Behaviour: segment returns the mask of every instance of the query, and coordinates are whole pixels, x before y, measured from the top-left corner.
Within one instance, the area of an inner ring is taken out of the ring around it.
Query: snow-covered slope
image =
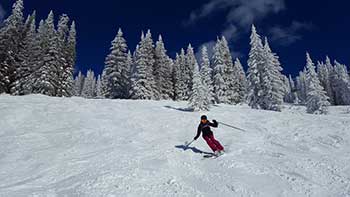
[[[242,128],[247,132],[231,129],[220,125],[214,132],[217,138],[225,146],[227,153],[223,156],[216,159],[204,159],[200,151],[211,151],[201,138],[192,144],[189,149],[183,151],[183,142],[193,140],[201,113],[185,112],[186,103],[165,101],[86,100],[79,98],[51,98],[37,95],[22,97],[13,97],[2,95],[0,99],[0,196],[165,196],[318,196],[350,196],[350,116],[345,108],[333,108],[328,116],[305,115],[303,107],[289,106],[281,113],[252,110],[245,106],[230,106],[222,105],[214,107],[208,114],[210,118]]]

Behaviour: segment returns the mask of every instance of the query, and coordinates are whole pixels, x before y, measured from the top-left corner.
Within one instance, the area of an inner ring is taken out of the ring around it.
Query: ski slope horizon
[[[350,135],[349,131],[350,113],[348,106],[330,107],[330,115],[316,115],[306,114],[304,106],[284,105],[282,112],[263,111],[250,109],[247,105],[214,105],[209,112],[190,112],[186,110],[188,102],[124,100],[89,100],[77,97],[69,98],[56,98],[39,95],[17,97],[0,94],[0,196],[191,196],[350,196]],[[245,130],[245,132],[226,127],[219,123],[219,128],[213,129],[215,137],[225,146],[226,154],[216,159],[203,159],[203,152],[211,152],[202,137],[185,149],[184,142],[192,140],[195,135],[200,116],[205,114],[210,118]]]

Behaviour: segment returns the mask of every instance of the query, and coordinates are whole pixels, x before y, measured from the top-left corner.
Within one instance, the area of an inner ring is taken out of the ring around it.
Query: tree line
[[[308,52],[306,56],[306,66],[296,79],[282,73],[283,69],[278,56],[272,51],[267,38],[262,39],[253,24],[250,39],[251,49],[249,53],[247,74],[245,72],[239,58],[233,60],[226,37],[218,38],[213,49],[213,56],[209,57],[207,46],[201,47],[201,56],[197,59],[193,48],[190,43],[186,49],[181,49],[175,59],[169,58],[161,34],[155,44],[149,29],[146,34],[142,33],[140,42],[133,53],[129,50],[121,28],[112,42],[110,53],[106,56],[105,67],[101,76],[97,79],[87,77],[85,83],[81,72],[76,79],[76,96],[83,96],[87,98],[132,99],[143,99],[152,100],[169,99],[179,101],[188,101],[191,108],[195,110],[208,110],[212,104],[231,104],[248,103],[251,108],[277,111],[281,111],[283,102],[306,105],[308,113],[326,114],[328,105],[349,105],[350,81],[346,66],[335,61],[334,67],[327,56],[326,63],[319,62],[316,68]],[[82,93],[86,84],[93,84],[96,89],[87,96]],[[88,71],[90,76],[92,71]]]
[[[32,12],[24,22],[23,11],[23,0],[17,0],[13,6],[12,13],[4,22],[0,29],[0,93],[6,93],[14,95],[43,94],[50,96],[80,96],[88,98],[163,100],[188,101],[191,108],[195,110],[208,110],[212,104],[233,104],[248,103],[251,108],[277,111],[281,111],[283,102],[306,105],[308,113],[327,113],[328,105],[350,105],[350,79],[346,66],[336,61],[332,64],[330,58],[326,57],[325,62],[319,60],[316,67],[308,52],[306,56],[306,63],[304,68],[295,79],[282,73],[283,69],[277,54],[272,51],[267,38],[262,39],[253,24],[250,39],[250,50],[248,60],[248,69],[246,74],[239,59],[233,59],[227,40],[223,37],[218,37],[213,49],[209,49],[204,45],[200,50],[200,57],[196,57],[195,52],[190,43],[186,49],[181,49],[174,58],[169,57],[162,36],[158,35],[158,39],[155,43],[150,30],[141,33],[140,41],[133,52],[129,48],[120,28],[111,44],[109,53],[105,59],[105,65],[101,75],[96,76],[90,69],[85,76],[80,72],[73,81],[73,73],[76,56],[76,33],[74,20],[72,23],[66,14],[61,15],[56,28],[52,10],[46,19],[40,21],[37,28],[36,12]],[[212,50],[214,55],[209,56],[208,50]]]
[[[0,93],[6,93],[14,95],[39,94],[44,94],[50,96],[64,96],[68,97],[73,95],[73,71],[75,63],[76,53],[76,33],[74,21],[69,24],[70,20],[68,16],[64,14],[60,16],[56,29],[53,11],[51,11],[45,20],[41,20],[37,28],[36,12],[35,11],[27,17],[24,22],[23,5],[23,0],[18,0],[14,3],[11,15],[5,20],[0,30]]]

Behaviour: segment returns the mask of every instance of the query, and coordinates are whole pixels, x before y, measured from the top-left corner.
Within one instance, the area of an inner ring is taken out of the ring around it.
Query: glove
[[[217,121],[215,120],[213,120],[212,119],[213,123],[217,123]]]
[[[195,142],[198,138],[199,137],[194,137]]]

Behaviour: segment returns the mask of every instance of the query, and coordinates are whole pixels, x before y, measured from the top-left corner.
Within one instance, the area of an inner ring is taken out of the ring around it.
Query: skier
[[[201,115],[201,121],[198,127],[197,134],[195,138],[194,136],[194,140],[197,140],[202,132],[203,132],[202,136],[209,146],[213,151],[216,156],[218,156],[224,153],[224,149],[222,145],[215,139],[213,133],[210,128],[210,127],[214,127],[217,128],[218,126],[218,122],[215,120],[213,120],[213,123],[212,123],[207,120],[207,116],[203,115],[202,117]]]

